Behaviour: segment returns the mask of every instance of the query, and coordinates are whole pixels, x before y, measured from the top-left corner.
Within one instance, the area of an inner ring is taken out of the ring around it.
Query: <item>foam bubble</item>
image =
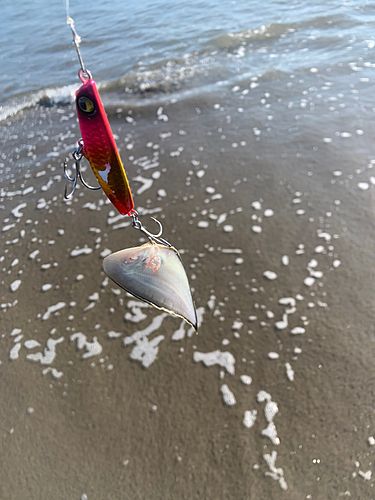
[[[235,375],[235,359],[233,355],[229,352],[223,352],[219,350],[214,351],[206,353],[195,351],[193,355],[194,362],[202,362],[208,367],[212,366],[216,364],[226,369],[231,375]]]
[[[250,385],[252,382],[252,378],[250,376],[246,375],[241,375],[240,378],[241,382],[245,385]]]
[[[278,353],[274,352],[269,352],[268,354],[268,358],[272,360],[279,359],[279,357],[280,357]]]
[[[283,255],[281,259],[281,261],[284,266],[288,266],[289,264],[289,257],[287,255]]]
[[[297,326],[298,327],[294,327],[291,331],[291,334],[295,335],[304,334],[305,332],[305,328]]]
[[[310,287],[311,286],[315,283],[315,278],[314,278],[310,276],[311,277],[307,277],[304,279],[304,283],[305,285]]]
[[[10,351],[9,356],[10,360],[15,360],[19,358],[19,352],[21,348],[21,343],[16,343],[12,348]]]
[[[229,388],[227,384],[223,384],[220,389],[220,391],[222,394],[223,399],[224,403],[228,406],[232,406],[236,404],[236,399],[233,393]]]
[[[22,281],[18,279],[18,280],[13,281],[10,285],[10,288],[12,292],[16,292],[20,286],[22,282]]]
[[[87,245],[86,245],[82,248],[77,248],[71,251],[70,256],[72,257],[76,257],[82,255],[86,255],[91,254],[93,250],[92,249],[87,247]]]
[[[288,379],[293,382],[294,380],[294,371],[291,366],[290,363],[285,363],[286,373]]]
[[[272,271],[266,270],[263,274],[264,277],[271,281],[277,279],[277,275],[276,273]]]
[[[51,314],[52,314],[60,310],[66,306],[66,303],[62,302],[59,302],[56,304],[48,307],[47,310],[42,317],[43,322],[44,321],[50,318]]]
[[[251,428],[254,424],[256,420],[257,414],[257,410],[248,410],[244,412],[243,424],[247,429]]]

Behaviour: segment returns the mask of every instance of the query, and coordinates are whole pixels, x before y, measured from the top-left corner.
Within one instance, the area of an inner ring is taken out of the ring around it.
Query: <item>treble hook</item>
[[[76,188],[78,179],[80,180],[83,185],[87,188],[91,190],[99,190],[101,186],[94,187],[88,184],[84,179],[81,172],[80,166],[80,162],[83,156],[83,142],[81,139],[78,143],[78,148],[71,153],[73,158],[75,161],[75,166],[74,177],[70,177],[68,170],[68,163],[66,159],[63,164],[64,172],[64,176],[68,181],[73,183],[72,189],[71,189],[70,193],[67,193],[67,186],[65,186],[64,191],[64,198],[69,200],[72,196]]]
[[[141,231],[142,233],[146,235],[151,243],[158,243],[168,247],[173,246],[167,241],[161,237],[163,229],[161,222],[155,218],[151,217],[152,220],[158,224],[159,230],[157,234],[153,234],[145,228],[141,222],[138,218],[138,213],[135,209],[130,214],[132,221],[132,227],[136,229]]]

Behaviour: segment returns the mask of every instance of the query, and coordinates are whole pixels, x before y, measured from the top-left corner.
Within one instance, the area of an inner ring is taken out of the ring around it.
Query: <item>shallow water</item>
[[[228,16],[229,4],[211,5],[212,27],[204,32],[201,27],[210,16],[199,3],[186,6],[181,29],[164,33],[161,46],[182,32],[196,65],[194,76],[168,80],[167,63],[130,44],[147,69],[117,73],[114,63],[111,72],[94,62],[103,39],[82,46],[102,86],[102,93],[143,223],[148,227],[150,214],[162,220],[166,238],[180,250],[191,283],[201,325],[198,336],[183,323],[128,296],[107,278],[100,267],[105,254],[143,242],[125,218],[119,216],[101,193],[78,188],[71,202],[64,202],[62,163],[80,138],[74,110],[68,98],[63,104],[30,106],[4,122],[1,132],[1,259],[2,269],[1,321],[2,439],[0,498],[85,498],[222,499],[259,498],[280,499],[373,498],[374,424],[371,392],[375,313],[373,297],[375,155],[372,146],[372,62],[371,7],[355,2],[336,3],[329,7],[274,3],[262,10],[235,3]],[[181,13],[164,4],[134,5],[133,19],[154,20],[153,8],[168,11],[168,22]],[[48,76],[51,87],[58,72],[76,69],[75,55],[62,45],[73,62]],[[152,64],[157,64],[154,89],[147,93],[140,85],[154,82],[148,73]],[[30,68],[31,88],[40,89],[37,76]],[[173,57],[180,57],[177,41],[170,44]],[[87,168],[85,174],[91,183],[95,182]],[[63,85],[75,83],[71,75]]]
[[[85,2],[71,2],[69,12],[76,22],[77,33],[82,37],[81,50],[85,63],[102,87],[115,91],[118,100],[123,101],[135,95],[143,97],[167,92],[192,91],[198,95],[205,89],[230,84],[235,84],[252,77],[273,77],[308,71],[313,66],[321,71],[330,73],[330,77],[341,76],[340,67],[370,58],[374,42],[373,29],[375,8],[367,1],[333,1],[328,8],[325,2],[290,2],[272,1],[265,4],[258,1],[204,2],[196,1],[174,3],[163,1],[141,3],[132,1],[126,3],[116,0],[108,6],[106,2],[95,2],[95,8],[88,9]],[[53,4],[40,0],[31,4],[27,2],[6,3],[3,9],[3,28],[0,35],[0,44],[6,48],[1,56],[2,70],[0,77],[1,112],[0,118],[5,119],[18,111],[41,102],[50,104],[71,101],[77,80],[78,62],[75,52],[71,45],[71,34],[66,22],[64,2]]]

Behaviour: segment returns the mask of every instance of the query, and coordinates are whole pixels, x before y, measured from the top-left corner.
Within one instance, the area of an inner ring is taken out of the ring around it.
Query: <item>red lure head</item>
[[[82,131],[82,125],[84,129],[86,123],[89,127],[91,122],[92,123],[99,120],[105,111],[102,103],[94,80],[90,79],[84,82],[82,86],[76,91],[76,108],[80,126]]]

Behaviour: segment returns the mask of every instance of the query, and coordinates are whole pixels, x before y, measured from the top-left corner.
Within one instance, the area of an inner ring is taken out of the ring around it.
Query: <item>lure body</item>
[[[153,243],[147,243],[139,247],[134,247],[116,252],[104,258],[103,265],[104,270],[109,277],[121,287],[136,297],[152,305],[173,315],[181,317],[197,330],[197,316],[189,285],[188,279],[179,254],[175,248]]]
[[[76,92],[76,106],[79,124],[84,145],[83,150],[83,154],[87,158],[96,177],[101,187],[111,202],[122,215],[126,215],[130,213],[134,207],[132,196],[124,168],[102,103],[94,80],[87,78]]]

